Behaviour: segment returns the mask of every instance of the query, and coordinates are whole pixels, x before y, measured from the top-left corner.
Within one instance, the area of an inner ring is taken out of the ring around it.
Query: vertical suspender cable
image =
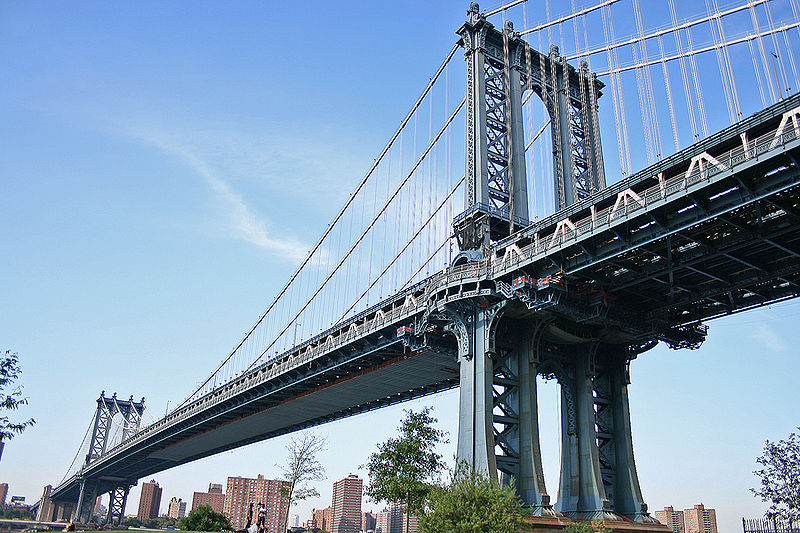
[[[622,81],[620,73],[616,72],[613,77],[614,81],[613,85],[616,87],[616,97],[619,107],[619,116],[621,128],[621,137],[622,141],[621,145],[625,163],[623,173],[625,175],[629,174],[632,170],[632,166],[630,156],[630,148],[626,118],[625,105]],[[605,21],[608,25],[609,35],[606,39],[609,42],[613,42],[615,38],[614,19],[609,7],[607,12]],[[611,50],[611,61],[612,69],[616,69],[619,62],[616,48]]]
[[[768,105],[760,70],[758,63],[757,65],[756,55],[757,55],[753,47],[753,41],[748,39],[748,43],[750,54],[753,64],[754,71],[756,78],[763,107],[766,107]]]
[[[612,49],[608,48],[606,51],[608,65],[608,69],[611,73],[611,100],[614,105],[614,122],[616,126],[617,136],[617,150],[619,153],[619,161],[620,171],[623,177],[628,176],[628,168],[625,164],[625,154],[624,141],[622,137],[622,126],[620,120],[619,105],[617,101],[617,77],[614,71],[615,66],[612,54]],[[603,27],[603,36],[606,42],[611,42],[611,37],[608,26],[606,9],[604,7],[602,11]]]
[[[406,234],[403,241],[407,241],[409,235],[412,227],[416,227],[416,219],[419,206],[417,196],[417,183],[420,173],[416,168],[412,174],[412,179],[409,186],[410,193],[408,207],[408,219],[409,223],[405,225]],[[413,148],[414,158],[417,159],[417,150],[419,118],[415,114],[413,132]],[[411,268],[413,268],[414,262],[413,246],[412,251],[409,255],[409,263]]]
[[[772,32],[771,35],[774,48],[774,55],[778,56],[781,73],[784,80],[784,84],[786,87],[787,94],[791,93],[789,86],[788,77],[786,72],[784,63],[780,56],[780,45],[778,39],[777,32]],[[771,29],[776,27],[772,15],[770,6],[768,1],[764,7],[766,11],[768,23],[770,28]]]
[[[645,65],[642,71],[646,102],[646,107],[650,116],[651,139],[654,143],[653,151],[656,159],[660,159],[663,153],[660,135],[660,128],[658,118],[658,110],[656,106],[651,74],[649,65]],[[645,33],[642,18],[639,0],[633,0],[635,22],[637,29],[637,36],[641,38],[640,44],[642,57],[645,62],[648,60],[646,41],[643,37]]]
[[[770,71],[767,60],[767,56],[762,38],[760,34],[760,29],[757,14],[754,6],[750,4],[749,9],[751,17],[751,22],[756,35],[757,44],[760,54],[765,79],[768,83],[766,84],[770,97],[772,103],[776,103],[777,99],[773,85],[770,81]]]
[[[452,133],[449,129],[445,138],[445,161],[444,168],[449,189],[453,188],[452,168],[451,167]],[[450,67],[448,66],[445,72],[445,90],[444,107],[445,115],[449,111],[450,83]],[[453,220],[453,202],[449,201],[445,213],[445,221]],[[452,264],[452,241],[448,238],[449,244],[447,248],[447,265]]]
[[[433,187],[434,165],[439,148],[438,143],[432,155],[428,162],[428,184],[427,205],[426,215],[428,215],[432,208],[434,203],[434,189]],[[428,141],[432,140],[433,114],[433,97],[431,97],[429,105]],[[432,229],[430,226],[426,232],[426,249],[425,256],[427,256],[431,248]],[[435,225],[435,220],[433,222]]]
[[[721,38],[723,44],[722,49],[723,56],[728,74],[728,77],[730,82],[735,114],[735,120],[742,120],[742,113],[738,90],[735,79],[734,71],[730,56],[730,52],[728,48],[726,34],[724,28],[724,24],[719,10],[718,0],[713,0],[713,5]]]
[[[798,76],[798,72],[796,63],[794,58],[794,54],[790,43],[787,29],[782,32],[785,46],[790,63],[795,83],[795,88],[799,82],[800,84],[800,79]],[[792,93],[791,86],[787,79],[787,84],[789,87],[789,93]]]
[[[704,138],[708,136],[708,127],[706,117],[703,94],[701,84],[694,54],[690,54],[689,59],[695,91],[695,94],[697,101],[701,127]],[[688,48],[691,53],[694,50],[693,41],[690,28],[687,28],[686,31]]]
[[[579,41],[578,21],[576,17],[572,17],[573,27],[573,32],[575,44],[575,52],[576,54],[580,53],[581,49]],[[578,11],[575,0],[571,0],[571,4],[572,12],[575,13]],[[588,41],[585,46],[588,48]]]
[[[619,101],[622,130],[624,146],[624,150],[626,158],[626,167],[629,173],[632,172],[631,155],[629,136],[627,125],[627,117],[625,107],[625,102],[621,74],[617,71],[617,89]],[[610,13],[611,8],[609,6],[609,22],[612,39],[615,39],[614,17]],[[616,48],[613,55],[615,66],[620,65]]]
[[[699,132],[695,116],[694,105],[688,73],[682,40],[680,30],[674,33],[678,52],[681,56],[679,61],[686,100],[687,110],[689,115],[693,138],[694,141],[699,140]],[[678,26],[677,13],[675,6],[674,0],[668,0],[669,8],[673,26]]]
[[[729,118],[731,124],[736,121],[736,115],[732,99],[729,80],[728,79],[726,65],[723,56],[722,44],[724,41],[718,33],[719,26],[715,22],[715,17],[711,17],[708,22],[711,30],[712,39],[715,49],[715,53],[716,57],[726,104],[726,108]],[[706,9],[710,15],[714,12],[710,4],[710,0],[705,0]]]
[[[403,199],[405,194],[400,194],[396,208],[396,216],[397,218],[395,226],[395,245],[394,250],[400,249],[400,240],[403,223],[402,217],[403,209]],[[400,172],[399,177],[401,180],[404,173],[404,162],[405,156],[403,150],[405,133],[404,131],[400,138]],[[391,292],[395,290],[399,278],[397,278],[398,274],[397,269],[393,273],[392,282],[389,291]]]
[[[637,86],[637,93],[639,102],[642,128],[644,136],[644,142],[648,165],[656,161],[653,153],[654,143],[651,132],[651,118],[646,101],[646,90],[642,73],[642,67],[638,66],[634,69]],[[635,65],[640,63],[637,51],[637,47],[634,42],[631,47]],[[645,62],[643,58],[641,62]]]
[[[658,36],[657,41],[658,43],[663,75],[664,76],[666,93],[667,98],[675,149],[676,152],[680,150],[680,142],[678,133],[677,124],[671,86],[671,79],[666,61],[664,60],[665,56],[662,37]]]

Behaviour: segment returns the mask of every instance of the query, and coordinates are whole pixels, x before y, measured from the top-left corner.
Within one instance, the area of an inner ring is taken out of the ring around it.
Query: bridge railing
[[[784,520],[775,518],[769,519],[748,519],[742,518],[743,533],[800,533],[800,522],[789,520]]]
[[[292,350],[288,351],[216,388],[192,403],[143,428],[133,436],[107,451],[102,457],[108,457],[121,451],[168,426],[176,424],[211,406],[225,401],[249,389],[310,361],[323,354],[339,348],[388,324],[397,322],[419,313],[421,303],[410,306],[402,305],[394,305],[400,300],[404,300],[407,294],[417,291],[426,284],[427,279],[388,299],[321,333]],[[381,310],[381,318],[367,321],[366,317]]]
[[[668,198],[682,193],[692,186],[703,181],[710,182],[715,177],[723,173],[731,173],[738,166],[758,160],[766,154],[782,150],[786,144],[800,137],[798,129],[791,127],[780,133],[778,128],[749,141],[747,148],[740,146],[715,156],[702,151],[691,159],[687,171],[668,177],[644,173],[633,176],[620,185],[629,185],[619,192],[617,198],[624,198],[624,205],[614,204],[574,222],[558,213],[544,221],[535,224],[517,234],[515,239],[505,241],[506,251],[502,258],[492,258],[485,260],[489,275],[494,277],[558,250],[577,242],[584,235],[619,224],[638,211],[668,202]],[[647,180],[654,180],[655,184],[633,195],[625,192],[632,186]],[[531,244],[509,251],[515,240],[534,236]],[[540,236],[537,230],[549,228],[555,229]],[[737,189],[733,188],[722,192],[719,196],[732,192]],[[593,200],[589,198],[584,203],[583,209]],[[794,108],[793,112],[800,115],[800,108]],[[697,206],[686,206],[687,211]]]

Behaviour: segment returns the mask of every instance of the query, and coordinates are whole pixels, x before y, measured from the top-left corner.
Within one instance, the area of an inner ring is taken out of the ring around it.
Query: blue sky
[[[92,415],[99,390],[145,398],[154,417],[179,401],[230,351],[259,316],[361,178],[453,44],[468,2],[139,2],[10,2],[0,3],[0,67],[5,77],[0,97],[0,248],[4,253],[0,276],[2,346],[20,353],[29,405],[18,416],[35,416],[37,425],[6,445],[0,468],[0,481],[9,482],[11,493],[35,502],[45,484],[58,482],[74,455]],[[697,351],[671,351],[662,345],[633,362],[630,393],[637,464],[646,501],[653,511],[669,504],[681,509],[700,502],[717,509],[722,532],[739,530],[741,516],[755,517],[765,509],[747,490],[757,483],[751,474],[764,439],[782,439],[798,425],[798,303],[789,303],[712,322],[708,341]],[[332,482],[358,470],[375,445],[392,434],[405,408],[432,405],[452,440],[442,451],[449,456],[455,451],[457,390],[317,428],[331,443],[324,457],[329,479],[320,486],[322,497],[299,506],[303,521],[312,507],[329,506]],[[191,493],[230,475],[278,475],[286,440],[280,437],[155,475],[169,497],[191,498]],[[555,386],[546,383],[540,391],[547,484],[555,497],[558,448]],[[613,116],[605,105],[604,144],[609,172],[617,165]],[[135,512],[140,489],[134,488],[127,511]],[[530,8],[529,18],[542,17],[541,8]],[[522,27],[520,11],[510,15]]]

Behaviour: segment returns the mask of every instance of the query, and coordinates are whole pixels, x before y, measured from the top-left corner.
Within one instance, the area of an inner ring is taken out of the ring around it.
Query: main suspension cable
[[[273,301],[240,342],[233,350],[218,366],[207,379],[202,382],[188,397],[175,407],[175,410],[185,405],[191,398],[205,387],[237,352],[281,299],[306,266],[325,240],[337,225],[358,194],[372,175],[406,126],[434,85],[460,46],[456,43],[414,104],[369,170],[359,183],[342,208],[337,214],[302,263],[279,292]],[[280,335],[270,344],[270,348],[276,342]],[[267,351],[266,349],[261,356]]]
[[[426,159],[427,156],[460,111],[466,101],[465,97],[450,116],[445,124],[398,186],[372,221],[329,274],[322,283],[295,314],[262,352],[259,357],[250,364],[245,371],[249,371],[272,347],[310,304],[328,283],[357,245],[362,241],[365,236],[374,226],[379,217],[383,214],[394,199],[398,196],[417,169]]]
[[[422,224],[414,234],[403,247],[391,260],[371,283],[362,293],[339,318],[336,322],[337,324],[346,318],[346,317],[358,303],[372,288],[412,244],[415,240],[427,226],[427,225],[441,209],[458,189],[465,180],[463,175],[446,196]],[[442,246],[440,246],[434,254],[440,250]],[[434,257],[430,255],[429,259]],[[423,268],[424,265],[419,268]]]

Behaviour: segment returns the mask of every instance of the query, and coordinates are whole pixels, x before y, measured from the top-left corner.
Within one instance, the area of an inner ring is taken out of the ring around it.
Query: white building
[[[168,511],[167,516],[174,519],[180,519],[184,517],[186,513],[186,503],[179,498],[173,497],[172,498],[169,503]]]

